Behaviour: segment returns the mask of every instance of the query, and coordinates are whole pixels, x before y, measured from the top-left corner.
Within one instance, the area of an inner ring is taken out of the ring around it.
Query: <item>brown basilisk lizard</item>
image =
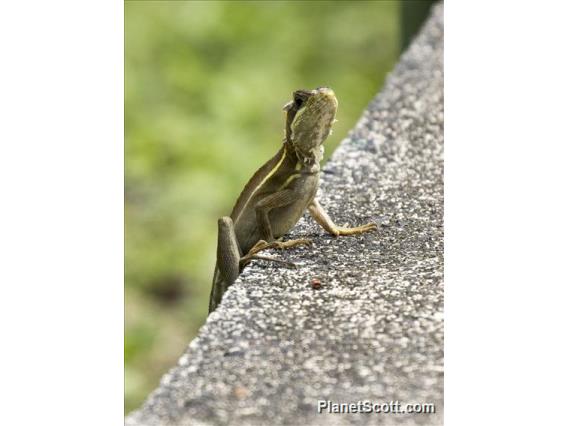
[[[335,94],[330,88],[322,87],[314,90],[298,90],[293,93],[293,99],[283,107],[286,112],[286,135],[279,151],[253,175],[242,191],[229,217],[223,217],[218,220],[218,235],[217,258],[210,299],[209,313],[216,308],[226,290],[236,279],[246,264],[255,259],[262,259],[285,263],[276,259],[264,257],[257,253],[270,248],[288,248],[311,243],[306,239],[299,239],[282,242],[278,240],[295,225],[307,209],[316,221],[328,232],[335,236],[357,234],[377,229],[376,224],[372,223],[352,228],[336,226],[315,198],[319,183],[320,164],[323,154],[323,143],[329,135],[334,122],[338,104]]]

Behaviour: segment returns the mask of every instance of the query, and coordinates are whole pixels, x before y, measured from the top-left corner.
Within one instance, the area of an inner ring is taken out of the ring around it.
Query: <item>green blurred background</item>
[[[328,86],[336,91],[340,104],[334,135],[326,142],[327,157],[356,122],[367,104],[381,87],[386,75],[396,63],[401,43],[405,43],[405,35],[399,36],[400,3],[390,1],[360,2],[224,2],[126,1],[125,6],[125,407],[127,412],[136,407],[158,385],[159,379],[175,362],[205,321],[216,247],[216,218],[229,213],[241,189],[256,169],[276,152],[283,136],[284,114],[281,109],[295,89]]]

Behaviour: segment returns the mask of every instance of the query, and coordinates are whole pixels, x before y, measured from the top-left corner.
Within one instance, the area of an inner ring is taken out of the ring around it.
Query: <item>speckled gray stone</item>
[[[220,307],[212,314],[179,361],[141,407],[127,418],[126,425],[337,425],[442,424],[443,408],[443,10],[440,4],[387,81],[384,89],[371,103],[362,118],[325,166],[319,196],[322,204],[337,224],[363,224],[374,220],[379,226],[378,233],[338,238],[329,237],[307,214],[288,237],[312,237],[314,246],[271,254],[297,263],[296,270],[265,262],[253,262],[226,294]],[[340,402],[370,401],[374,402],[435,403],[436,414],[317,414],[317,400]],[[322,289],[312,289],[311,279],[319,278]]]

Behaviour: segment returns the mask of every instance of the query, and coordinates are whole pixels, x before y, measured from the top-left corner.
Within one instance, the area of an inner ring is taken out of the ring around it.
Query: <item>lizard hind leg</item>
[[[209,308],[209,313],[213,312],[219,304],[224,294],[228,288],[237,278],[240,272],[240,265],[241,253],[234,229],[233,220],[229,217],[223,217],[218,220],[218,231],[217,258],[210,297]]]

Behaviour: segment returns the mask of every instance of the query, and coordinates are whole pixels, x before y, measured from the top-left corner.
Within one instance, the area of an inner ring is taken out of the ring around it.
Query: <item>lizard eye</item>
[[[297,109],[301,108],[304,104],[306,101],[312,94],[311,92],[306,90],[301,89],[296,91],[293,94],[293,101],[296,108]]]

